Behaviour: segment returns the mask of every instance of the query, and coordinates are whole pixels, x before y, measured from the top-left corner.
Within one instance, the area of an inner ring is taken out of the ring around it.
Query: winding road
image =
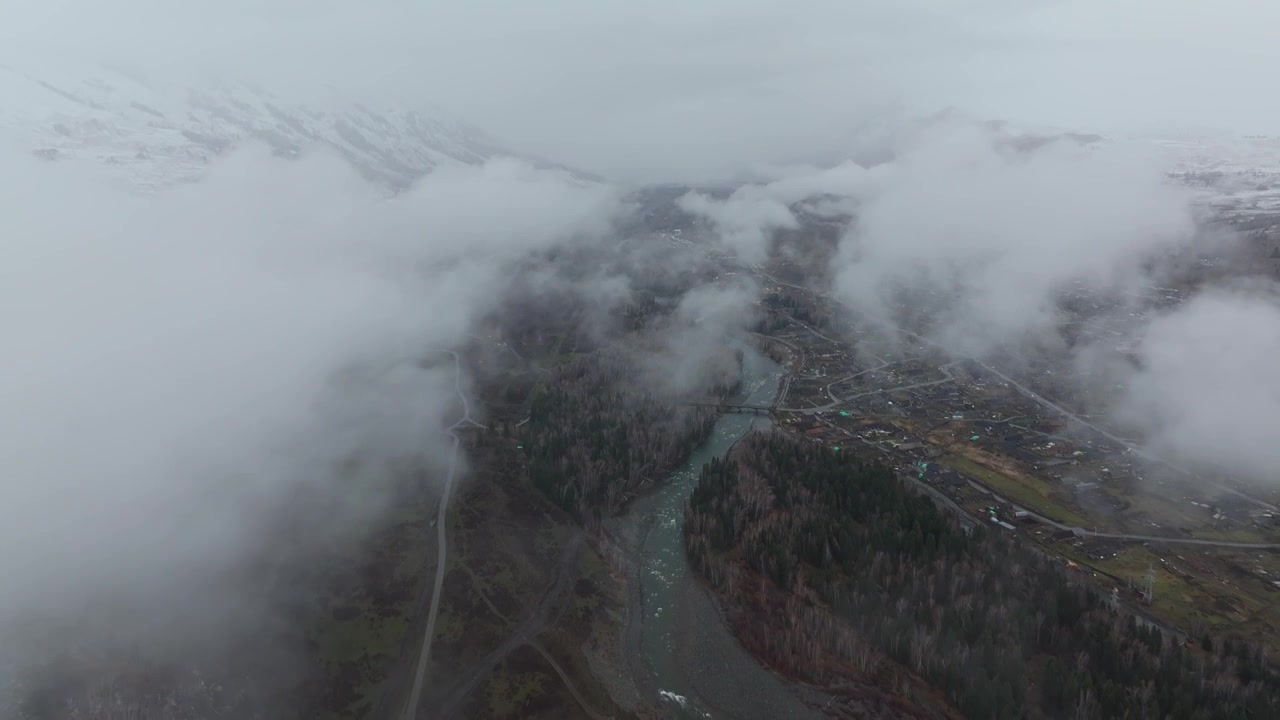
[[[467,426],[488,429],[472,418],[470,403],[462,388],[461,359],[455,351],[445,350],[453,361],[455,394],[462,409],[462,416],[447,429],[453,444],[444,488],[433,525],[437,531],[437,561],[433,587],[419,654],[413,670],[413,682],[407,702],[385,715],[402,720],[417,720],[421,715],[421,706],[425,698],[434,701],[430,717],[448,717],[455,713],[467,694],[516,648],[527,644],[544,657],[588,716],[596,720],[610,719],[592,707],[566,672],[546,649],[534,639],[549,623],[559,619],[568,606],[567,597],[577,576],[576,569],[586,540],[580,532],[574,534],[564,548],[553,579],[534,611],[501,645],[472,667],[462,680],[449,688],[436,688],[431,698],[426,698],[427,676],[444,579],[448,569],[447,540],[447,511],[457,477],[462,440],[457,430]],[[392,699],[398,691],[391,686],[384,701],[394,708],[396,701]],[[499,342],[501,346],[520,357],[508,344]],[[550,372],[530,362],[531,366],[544,373]],[[475,341],[493,342],[473,335]],[[526,424],[530,418],[525,418],[517,426]]]
[[[1256,543],[1225,541],[1118,533],[1100,532],[1077,526],[1070,526],[1046,517],[1028,509],[1012,500],[977,482],[970,480],[971,485],[1002,501],[1026,511],[1028,515],[1043,524],[1065,531],[1070,531],[1077,536],[1119,540],[1168,544],[1178,544],[1263,550],[1280,549],[1280,543]]]
[[[408,704],[403,715],[404,720],[416,720],[427,670],[436,621],[438,616],[442,586],[447,569],[447,509],[456,477],[461,440],[457,432],[458,428],[468,425],[484,428],[471,418],[469,402],[462,389],[460,359],[455,351],[445,351],[453,358],[455,392],[463,407],[463,416],[448,429],[453,444],[445,486],[437,515],[436,524],[438,536],[438,555],[433,589],[424,636]]]
[[[858,373],[837,381],[827,386],[826,391],[833,401],[825,405],[806,408],[794,407],[781,407],[777,410],[784,412],[798,412],[804,414],[811,414],[818,413],[833,409],[843,404],[866,397],[945,384],[954,380],[949,368],[960,361],[954,361],[938,367],[939,371],[948,377],[941,380],[923,382],[890,388],[879,389],[844,398],[840,398],[834,395],[830,388],[835,385],[862,374]],[[863,371],[864,373],[880,369],[884,367]]]

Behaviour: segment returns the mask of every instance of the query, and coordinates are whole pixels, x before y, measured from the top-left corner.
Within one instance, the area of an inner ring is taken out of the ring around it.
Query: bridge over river
[[[729,413],[769,414],[775,409],[775,405],[739,404],[735,403],[712,401],[688,401],[680,404],[687,406],[713,408],[720,412]]]

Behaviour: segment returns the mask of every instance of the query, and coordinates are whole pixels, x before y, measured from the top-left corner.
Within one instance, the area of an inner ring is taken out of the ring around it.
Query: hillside
[[[0,110],[0,138],[50,161],[76,159],[101,162],[114,169],[119,177],[141,190],[199,179],[211,161],[246,142],[265,143],[278,156],[291,157],[315,147],[336,151],[369,180],[395,191],[440,166],[481,163],[494,156],[519,155],[441,109],[376,106],[353,101],[332,91],[325,98],[302,101],[240,82],[210,81],[195,85],[174,85],[130,72],[90,66],[47,66],[31,69],[0,65],[0,92],[7,100]],[[538,164],[551,165],[533,158],[524,157]]]

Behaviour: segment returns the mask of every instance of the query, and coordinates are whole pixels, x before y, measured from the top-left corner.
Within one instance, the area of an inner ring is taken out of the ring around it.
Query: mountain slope
[[[303,104],[284,100],[269,92],[240,83],[211,83],[201,88],[169,87],[126,72],[97,68],[41,68],[38,72],[0,65],[0,134],[49,161],[72,158],[101,161],[119,170],[121,176],[143,189],[198,179],[212,159],[247,141],[265,142],[278,156],[294,156],[309,148],[325,147],[339,153],[370,180],[396,191],[439,166],[481,163],[493,156],[514,155],[480,132],[437,111],[376,108],[338,99]]]
[[[1159,140],[1155,143],[1172,157],[1171,176],[1196,189],[1206,201],[1228,216],[1244,216],[1280,213],[1280,138],[1263,136],[1244,137],[1223,135],[1215,136],[1200,135],[1176,137]]]

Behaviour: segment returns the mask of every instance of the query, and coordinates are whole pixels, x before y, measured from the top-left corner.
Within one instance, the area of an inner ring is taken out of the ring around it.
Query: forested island
[[[743,644],[777,671],[815,683],[863,682],[900,696],[896,716],[938,716],[948,711],[927,704],[924,692],[904,692],[918,677],[940,693],[950,707],[971,718],[1280,718],[1280,680],[1263,651],[1237,638],[1191,644],[1112,604],[1104,591],[1051,558],[980,525],[968,531],[884,466],[777,431],[749,436],[728,457],[705,466],[687,511],[685,534],[689,559],[716,592]]]

